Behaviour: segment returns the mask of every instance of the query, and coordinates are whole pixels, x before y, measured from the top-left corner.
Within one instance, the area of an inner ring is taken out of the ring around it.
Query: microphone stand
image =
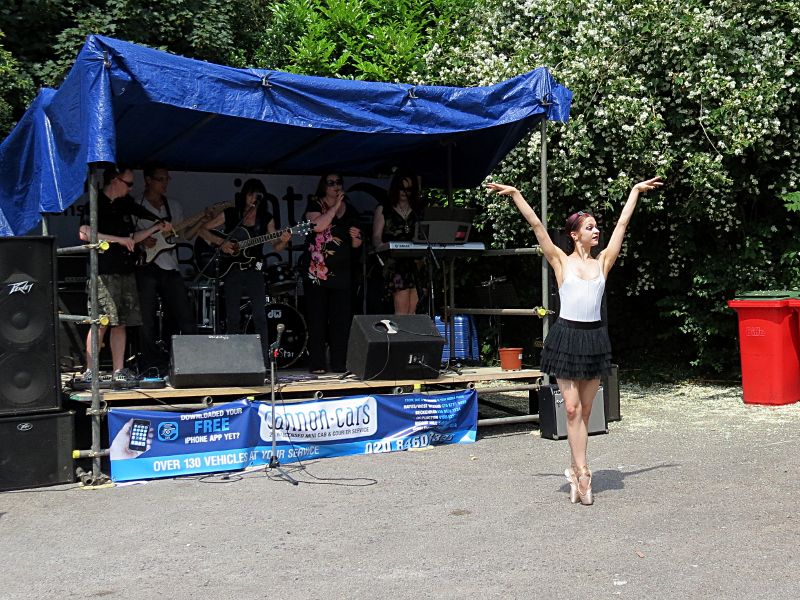
[[[443,275],[443,290],[444,296],[443,311],[443,322],[446,334],[449,328],[448,342],[449,348],[449,352],[447,361],[444,367],[440,370],[440,374],[451,372],[461,375],[461,370],[455,365],[453,360],[455,349],[454,341],[455,337],[454,327],[455,323],[450,312],[448,304],[449,300],[448,295],[447,273],[446,269],[442,269]],[[424,226],[420,223],[418,228],[426,242],[428,255],[431,257],[436,272],[440,269],[440,265],[426,230]],[[432,318],[435,318],[435,301],[433,268],[429,268],[430,302],[430,313]],[[451,262],[451,269],[454,267]]]
[[[275,469],[281,477],[293,485],[298,485],[298,481],[291,477],[288,472],[281,467],[277,457],[276,444],[276,413],[275,398],[276,376],[276,361],[280,348],[280,340],[285,328],[284,324],[280,323],[277,326],[277,334],[276,341],[269,346],[270,364],[271,402],[272,420],[272,449],[270,458],[267,469]]]

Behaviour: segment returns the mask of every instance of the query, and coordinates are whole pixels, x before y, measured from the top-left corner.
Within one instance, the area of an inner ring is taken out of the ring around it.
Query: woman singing
[[[599,244],[599,231],[594,217],[589,212],[579,211],[567,218],[565,230],[575,246],[569,256],[552,242],[545,227],[519,191],[511,186],[493,183],[487,184],[488,189],[502,195],[510,196],[519,211],[531,226],[547,261],[553,269],[559,287],[560,307],[559,317],[549,331],[542,353],[541,369],[556,379],[565,402],[568,440],[571,452],[571,467],[564,472],[570,486],[571,503],[592,504],[591,472],[587,464],[588,424],[593,401],[598,390],[601,376],[611,373],[611,347],[606,327],[601,323],[600,310],[606,279],[621,250],[624,235],[634,211],[640,194],[660,187],[662,184],[657,177],[637,184],[633,187],[606,248],[595,259],[591,254],[591,249]]]
[[[347,343],[352,317],[351,277],[352,252],[362,246],[361,230],[355,226],[357,214],[354,208],[346,202],[341,174],[332,173],[322,177],[318,185],[316,195],[310,199],[305,211],[305,218],[314,223],[316,228],[306,237],[304,254],[300,262],[306,269],[304,276],[304,290],[309,331],[309,371],[314,374],[324,374],[327,368],[326,359],[326,341],[329,346],[331,371],[346,372]]]
[[[415,177],[398,173],[393,178],[390,184],[388,202],[375,208],[372,239],[375,248],[384,242],[399,240],[409,241],[413,238],[416,224],[419,218],[422,207],[419,188]],[[383,271],[386,291],[392,296],[395,314],[401,315],[414,314],[419,300],[418,289],[424,286],[424,280],[419,261],[413,258],[396,258],[388,255],[385,259]]]

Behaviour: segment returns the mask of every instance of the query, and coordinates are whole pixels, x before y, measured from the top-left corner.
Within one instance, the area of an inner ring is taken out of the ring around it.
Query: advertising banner
[[[475,442],[477,422],[477,393],[472,389],[438,394],[370,395],[277,404],[274,417],[277,458],[281,464],[324,457],[390,452],[441,444]],[[272,455],[273,415],[270,403],[242,400],[190,413],[174,413],[112,409],[108,415],[112,480],[125,481],[227,471],[268,464]]]

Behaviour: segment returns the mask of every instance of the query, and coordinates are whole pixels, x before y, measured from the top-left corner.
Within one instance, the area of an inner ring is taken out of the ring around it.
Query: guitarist
[[[160,375],[166,371],[168,348],[159,348],[159,339],[157,308],[157,298],[161,298],[163,308],[174,326],[165,329],[182,334],[196,334],[197,329],[187,290],[177,260],[177,251],[175,247],[159,253],[152,262],[138,266],[136,276],[142,314],[142,326],[139,331],[142,356],[141,372],[156,368]],[[166,194],[171,175],[164,165],[157,163],[148,163],[143,170],[145,186],[139,205],[165,221],[176,223],[182,221],[184,216],[180,203],[168,200]],[[153,225],[153,221],[139,217],[136,224],[136,230],[148,229]],[[140,244],[145,247],[153,247],[157,241],[151,236],[144,239]],[[162,333],[163,341],[170,340],[171,336]],[[169,235],[171,231],[165,230],[161,235]]]
[[[227,210],[205,224],[206,234],[212,234],[213,239],[203,235],[204,239],[213,245],[219,247],[223,253],[230,255],[237,253],[236,242],[270,233],[276,232],[275,220],[266,207],[266,189],[260,180],[254,178],[246,181],[236,197],[236,207]],[[252,315],[256,330],[260,334],[264,361],[268,365],[268,349],[269,345],[265,302],[266,291],[264,278],[258,261],[252,261],[244,268],[234,265],[223,278],[226,315],[226,330],[228,334],[241,334],[240,309],[242,295],[246,293],[252,304]],[[272,243],[274,250],[279,253],[286,247],[291,239],[291,233],[287,231]],[[251,256],[263,257],[262,248],[252,248],[247,251]],[[224,225],[222,235],[212,230]]]

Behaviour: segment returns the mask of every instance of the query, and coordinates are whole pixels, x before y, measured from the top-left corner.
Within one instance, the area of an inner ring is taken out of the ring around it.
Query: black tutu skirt
[[[570,321],[559,317],[551,328],[544,343],[541,361],[541,370],[557,379],[590,380],[611,374],[612,359],[610,342],[607,329],[600,321],[590,322]]]

